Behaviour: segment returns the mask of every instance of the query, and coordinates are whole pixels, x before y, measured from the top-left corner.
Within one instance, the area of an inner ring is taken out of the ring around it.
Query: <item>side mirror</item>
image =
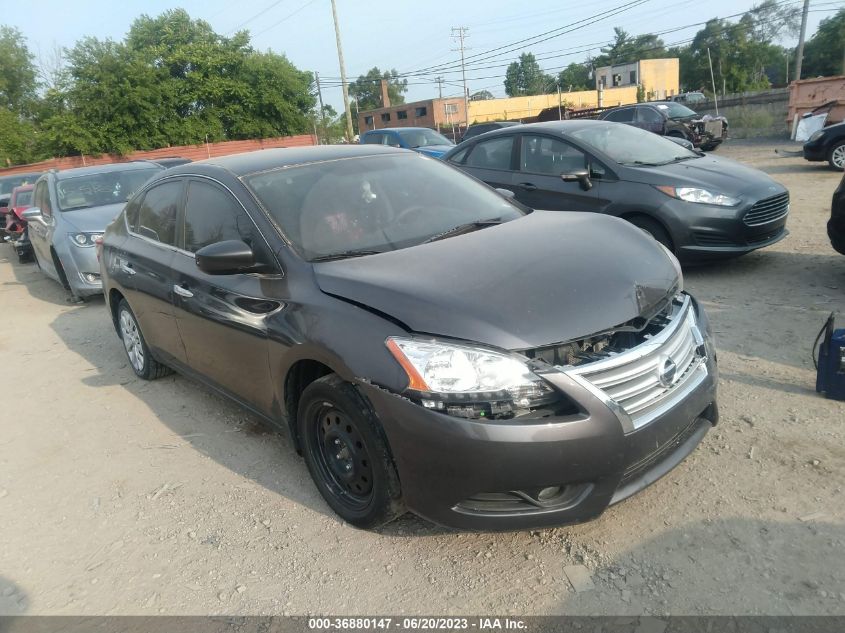
[[[512,191],[508,189],[502,188],[496,188],[496,191],[500,194],[506,198],[511,199],[515,198],[515,193]]]
[[[589,190],[593,187],[588,170],[578,170],[573,172],[561,174],[561,179],[565,182],[579,182],[581,187],[585,191]]]
[[[199,269],[208,274],[215,275],[233,274],[248,271],[254,267],[255,261],[253,249],[241,240],[228,240],[211,244],[200,249],[195,254],[196,263]]]
[[[29,222],[33,220],[42,218],[42,213],[40,208],[35,207],[31,207],[21,212],[21,218],[26,221]]]

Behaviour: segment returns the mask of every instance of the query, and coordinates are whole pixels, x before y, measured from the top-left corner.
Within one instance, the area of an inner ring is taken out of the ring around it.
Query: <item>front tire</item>
[[[833,145],[828,156],[828,162],[832,168],[840,171],[845,170],[845,140],[842,140]]]
[[[137,376],[145,380],[153,380],[171,373],[170,368],[160,363],[153,358],[149,351],[139,325],[135,316],[125,299],[118,304],[118,331],[125,348],[130,365]]]
[[[301,395],[297,418],[298,431],[306,464],[319,491],[331,508],[345,521],[358,528],[373,529],[394,520],[405,512],[399,480],[384,433],[370,405],[363,399],[354,386],[331,373],[309,384]]]
[[[626,218],[629,222],[641,229],[674,253],[674,247],[671,239],[668,233],[662,225],[656,221],[646,216],[640,215]]]

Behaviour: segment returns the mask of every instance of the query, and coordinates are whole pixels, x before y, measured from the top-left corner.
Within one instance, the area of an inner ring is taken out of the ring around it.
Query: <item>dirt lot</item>
[[[816,395],[809,347],[830,310],[845,310],[845,259],[830,248],[823,228],[838,175],[819,165],[774,157],[774,143],[732,143],[718,152],[759,167],[788,186],[792,194],[791,235],[780,244],[728,264],[687,270],[686,287],[705,303],[718,336],[722,422],[683,465],[643,493],[615,507],[594,523],[566,528],[498,534],[454,533],[409,516],[376,533],[361,532],[339,522],[320,498],[287,438],[265,432],[253,417],[194,383],[176,375],[148,384],[134,377],[99,299],[78,307],[66,304],[64,292],[30,265],[15,264],[9,246],[0,246],[0,380],[6,395],[0,420],[0,614],[306,614],[440,613],[461,614],[845,614],[845,405]],[[596,587],[576,593],[563,571],[567,565],[586,565]]]

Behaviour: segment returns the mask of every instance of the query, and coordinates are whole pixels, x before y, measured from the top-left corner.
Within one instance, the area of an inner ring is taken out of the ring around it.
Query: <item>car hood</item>
[[[79,231],[92,232],[103,232],[108,224],[110,224],[121,211],[125,203],[114,204],[62,212],[62,219],[72,227]]]
[[[704,188],[729,195],[741,195],[749,193],[765,197],[784,192],[786,189],[763,172],[727,158],[708,155],[658,167],[628,168],[624,180],[659,185],[688,186]]]
[[[416,151],[426,155],[434,157],[439,158],[454,147],[454,145],[430,145],[428,146],[413,148]]]
[[[370,256],[314,264],[317,282],[322,291],[384,314],[401,322],[413,332],[466,340],[512,350],[544,346],[580,338],[617,326],[651,311],[679,286],[679,271],[673,260],[652,238],[625,221],[597,214],[537,211],[519,219],[466,234],[410,248]]]

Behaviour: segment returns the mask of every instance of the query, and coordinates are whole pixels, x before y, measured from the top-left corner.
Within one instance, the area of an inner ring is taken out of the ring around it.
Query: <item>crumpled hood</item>
[[[456,338],[512,350],[537,347],[581,338],[629,321],[661,302],[677,283],[679,274],[673,261],[651,237],[624,221],[600,214],[536,211],[520,219],[435,242],[388,253],[313,265],[317,281],[324,292],[370,307],[403,323],[414,332]]]
[[[735,195],[750,192],[757,194],[763,193],[765,197],[775,195],[787,191],[783,186],[758,169],[752,168],[727,158],[707,154],[705,156],[657,167],[633,168],[626,180],[651,184],[700,187],[729,195]]]
[[[423,154],[437,158],[441,157],[448,151],[452,149],[455,145],[431,145],[427,146],[414,148],[414,150]]]
[[[126,203],[119,203],[102,206],[62,212],[62,219],[70,225],[79,231],[88,232],[103,232],[108,224],[110,224],[121,211]]]

